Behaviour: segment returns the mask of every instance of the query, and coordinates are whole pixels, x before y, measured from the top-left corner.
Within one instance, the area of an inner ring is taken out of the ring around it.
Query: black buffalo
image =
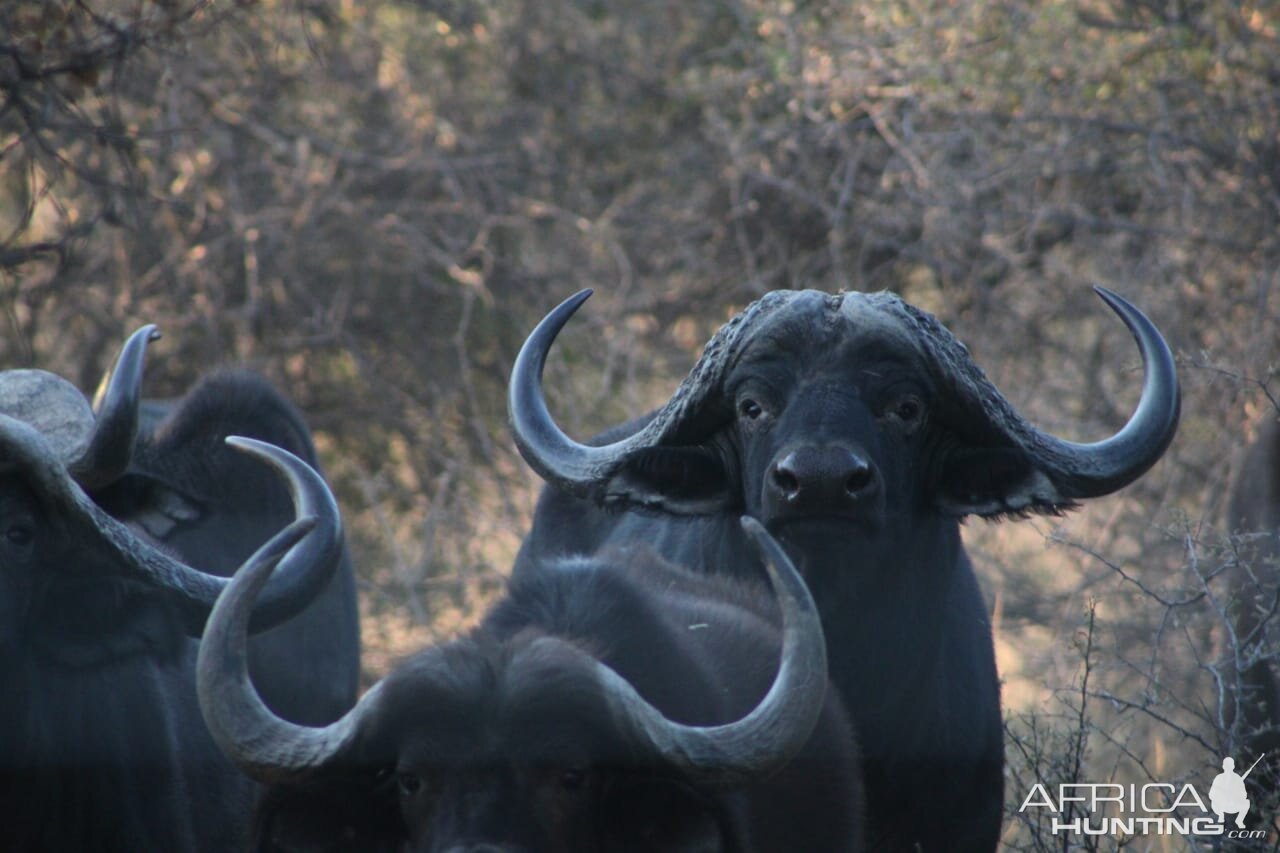
[[[779,601],[757,584],[679,570],[641,549],[596,560],[563,560],[515,583],[478,628],[460,640],[414,654],[368,692],[346,718],[325,728],[298,727],[272,716],[259,701],[244,667],[244,616],[271,567],[237,575],[211,616],[199,657],[199,696],[212,733],[246,772],[269,785],[260,816],[255,850],[411,850],[426,853],[584,853],[810,851],[836,852],[860,850],[861,801],[856,752],[839,699],[827,686],[824,642],[814,603],[781,549],[756,522],[742,522],[763,554]]]
[[[1227,509],[1227,527],[1236,534],[1239,559],[1247,574],[1236,580],[1232,616],[1236,659],[1245,663],[1235,682],[1228,676],[1225,684],[1234,706],[1228,709],[1232,720],[1238,722],[1244,738],[1240,751],[1252,757],[1240,758],[1251,764],[1254,757],[1267,756],[1247,778],[1256,812],[1262,803],[1274,802],[1280,775],[1280,680],[1276,668],[1276,649],[1280,647],[1276,622],[1280,603],[1280,422],[1272,417],[1249,448],[1232,489]]]
[[[286,449],[315,468],[319,467],[309,430],[297,410],[261,377],[245,371],[221,371],[205,378],[180,399],[165,402],[145,401],[140,408],[140,428],[128,466],[117,477],[97,484],[91,493],[102,506],[153,544],[163,547],[196,569],[227,577],[260,545],[293,518],[293,507],[282,484],[259,464],[227,448],[223,439],[230,434],[252,437]],[[272,709],[295,721],[309,724],[331,722],[351,707],[357,695],[359,672],[359,630],[354,571],[346,553],[330,584],[303,613],[271,631],[255,636],[250,647],[251,666]]]
[[[200,572],[147,543],[93,500],[88,490],[118,479],[129,466],[137,427],[137,389],[149,326],[129,339],[95,410],[68,382],[38,370],[0,373],[0,685],[0,830],[6,850],[231,850],[243,841],[252,786],[217,750],[200,717],[195,695],[195,640],[227,579]],[[321,477],[293,454],[252,439],[230,438],[230,442],[257,468],[288,480],[284,492],[298,519],[264,545],[260,558],[272,561],[289,552],[254,614],[255,630],[265,630],[294,616],[328,585],[343,553],[337,508]]]
[[[660,410],[582,445],[562,433],[547,412],[541,389],[541,372],[554,337],[589,293],[570,298],[544,319],[526,341],[512,373],[509,401],[516,440],[525,458],[548,482],[514,572],[517,578],[541,571],[554,558],[643,541],[682,566],[760,574],[735,523],[739,512],[758,517],[782,542],[814,592],[831,652],[830,675],[850,711],[863,748],[870,849],[993,850],[999,838],[1002,801],[1002,724],[990,621],[960,535],[960,520],[970,513],[992,518],[1063,511],[1083,499],[1111,493],[1140,476],[1161,456],[1177,429],[1179,394],[1173,359],[1160,334],[1140,312],[1115,294],[1098,289],[1138,340],[1147,373],[1137,412],[1117,435],[1095,444],[1078,445],[1043,433],[1018,414],[970,358],[968,351],[935,318],[888,293],[770,292],[717,332],[672,399]]]

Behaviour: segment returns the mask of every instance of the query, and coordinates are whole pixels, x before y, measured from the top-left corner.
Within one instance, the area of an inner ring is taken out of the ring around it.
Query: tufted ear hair
[[[717,805],[703,794],[677,780],[645,779],[614,782],[606,795],[596,822],[609,837],[626,841],[619,849],[628,853],[658,850],[674,853],[715,853],[729,849],[742,849],[744,839],[732,838],[731,821],[724,820]]]
[[[1032,457],[1020,448],[1006,447],[974,448],[954,448],[942,461],[936,492],[938,505],[946,512],[959,516],[974,514],[989,518],[1032,513],[1057,513],[1072,507],[1075,503],[1063,497],[1045,474],[1035,467]]]
[[[741,501],[734,467],[727,464],[722,454],[709,447],[675,447],[655,446],[635,451],[626,458],[609,480],[603,493],[603,502],[607,506],[658,510],[679,515],[704,515],[735,509]]]
[[[393,792],[369,787],[366,780],[301,787],[279,786],[265,790],[256,810],[249,849],[258,853],[294,851],[326,851],[330,853],[366,851],[373,853],[393,853],[401,849],[405,835],[398,805]]]

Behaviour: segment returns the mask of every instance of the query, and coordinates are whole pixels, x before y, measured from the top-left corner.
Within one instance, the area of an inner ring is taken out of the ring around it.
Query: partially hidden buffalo
[[[243,844],[254,786],[217,750],[201,719],[195,695],[196,638],[227,579],[202,572],[150,544],[93,500],[88,490],[116,479],[129,467],[137,426],[137,389],[144,349],[154,330],[147,326],[128,340],[95,408],[62,378],[35,369],[0,373],[0,685],[0,830],[6,850],[167,851],[233,849]],[[295,455],[251,438],[227,438],[250,466],[285,480],[284,494],[297,519],[264,544],[259,559],[284,560],[253,615],[255,633],[292,618],[329,584],[344,552],[338,510],[322,478]]]
[[[1239,560],[1244,570],[1234,584],[1233,628],[1236,660],[1244,663],[1236,681],[1228,672],[1225,682],[1228,697],[1234,700],[1229,717],[1240,725],[1242,761],[1252,764],[1256,757],[1266,757],[1246,778],[1256,814],[1274,805],[1280,779],[1280,676],[1277,672],[1276,649],[1280,648],[1277,614],[1280,609],[1280,423],[1273,415],[1248,449],[1230,495],[1227,510],[1227,528],[1236,535]]]
[[[552,341],[590,291],[563,302],[531,332],[513,368],[508,401],[517,444],[527,461],[548,482],[513,574],[519,580],[544,571],[555,559],[643,541],[673,562],[711,572],[762,573],[735,521],[740,512],[757,517],[780,540],[814,593],[830,650],[830,675],[851,714],[862,748],[870,850],[993,851],[1000,833],[1002,801],[1002,727],[991,623],[959,532],[967,514],[993,518],[1065,511],[1081,500],[1115,492],[1151,468],[1172,440],[1180,413],[1174,358],[1159,333],[1141,312],[1111,291],[1097,291],[1135,335],[1147,373],[1137,410],[1119,433],[1095,444],[1075,444],[1042,432],[1021,416],[972,360],[967,349],[938,320],[889,293],[769,292],[718,331],[668,404],[585,445],[565,435],[547,412],[540,382]]]
[[[216,575],[229,576],[249,555],[293,517],[293,508],[283,484],[264,467],[227,447],[223,439],[231,434],[252,437],[287,450],[320,470],[310,431],[296,408],[260,376],[241,370],[223,370],[204,378],[182,398],[166,401],[144,400],[139,408],[139,431],[127,466],[92,484],[91,492],[97,502],[149,542],[172,553],[191,566]],[[353,568],[346,551],[331,581],[301,614],[272,630],[255,636],[251,644],[251,666],[272,709],[296,722],[314,724],[334,721],[353,705],[359,689],[359,623]]]
[[[201,646],[198,673],[201,705],[215,738],[248,774],[268,785],[252,850],[420,851],[424,853],[743,853],[859,850],[862,816],[856,748],[838,697],[827,685],[824,641],[814,602],[778,544],[755,521],[743,519],[748,539],[760,552],[777,597],[758,584],[684,571],[638,548],[589,560],[565,559],[515,582],[478,628],[462,639],[416,653],[366,693],[345,719],[324,728],[301,727],[272,716],[258,699],[245,667],[244,618],[271,570],[267,563],[238,575],[215,608]]]

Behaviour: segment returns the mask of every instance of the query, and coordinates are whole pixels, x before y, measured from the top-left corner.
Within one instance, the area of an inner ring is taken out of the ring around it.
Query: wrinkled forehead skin
[[[46,371],[31,369],[0,371],[0,413],[26,423],[40,433],[59,459],[66,461],[77,458],[87,446],[94,424],[94,416],[90,405],[82,393],[67,380]]]
[[[919,364],[938,393],[939,416],[974,431],[973,439],[1001,443],[1012,441],[1027,447],[1037,444],[1035,434],[992,385],[972,359],[966,346],[933,316],[889,292],[832,294],[812,290],[796,291],[772,291],[744,308],[712,337],[690,375],[682,382],[660,424],[651,425],[667,444],[695,443],[705,437],[711,419],[722,420],[727,417],[724,382],[732,367],[761,348],[794,339],[796,348],[818,358],[825,347],[838,345],[863,350],[883,345],[887,355]]]
[[[483,772],[510,766],[568,765],[592,763],[617,764],[636,759],[635,746],[613,721],[593,657],[570,642],[533,631],[500,643],[487,638],[468,638],[421,652],[386,677],[378,712],[372,715],[361,748],[384,757],[394,753],[411,765],[417,761],[440,772],[451,767]]]
[[[890,293],[865,294],[859,293],[828,294],[809,290],[794,292],[778,292],[773,309],[744,325],[735,342],[734,352],[726,362],[730,370],[742,364],[779,355],[820,366],[838,364],[853,358],[896,360],[917,369],[926,370],[920,335],[914,332],[909,310],[915,310]],[[769,298],[765,297],[745,310],[743,315]]]

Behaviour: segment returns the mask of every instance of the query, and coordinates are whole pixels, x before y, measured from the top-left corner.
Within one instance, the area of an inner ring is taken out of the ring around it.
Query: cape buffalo
[[[95,410],[69,382],[38,370],[0,372],[0,678],[5,696],[0,708],[0,825],[6,849],[123,851],[232,849],[243,842],[252,785],[218,752],[201,720],[195,699],[195,640],[227,579],[203,573],[149,544],[92,500],[85,487],[113,481],[129,466],[137,423],[137,387],[144,349],[154,330],[147,326],[128,340]],[[342,556],[342,535],[336,504],[320,476],[289,452],[249,438],[226,439],[260,469],[264,461],[288,482],[286,494],[298,519],[264,545],[257,558],[274,562],[288,552],[254,614],[254,631],[265,630],[298,614],[328,583]]]
[[[871,850],[993,850],[1001,828],[1003,750],[999,692],[989,619],[958,529],[966,514],[995,518],[1064,511],[1082,499],[1108,494],[1137,478],[1159,458],[1175,434],[1180,396],[1172,354],[1156,329],[1136,308],[1101,287],[1097,292],[1135,334],[1147,371],[1138,410],[1118,435],[1084,446],[1043,433],[1023,418],[976,366],[966,349],[938,320],[889,293],[769,292],[718,331],[668,404],[585,445],[565,436],[547,412],[540,380],[550,345],[589,291],[571,297],[543,320],[526,341],[513,370],[508,399],[516,441],[525,458],[548,482],[514,572],[517,578],[543,571],[555,558],[643,541],[674,562],[712,572],[761,573],[735,523],[739,512],[758,517],[784,545],[815,594],[830,650],[830,676],[849,709],[862,746]]]
[[[683,571],[639,549],[590,560],[565,560],[516,582],[478,628],[455,642],[418,652],[371,689],[343,720],[324,728],[301,727],[278,719],[260,703],[244,666],[244,618],[271,566],[237,575],[210,617],[198,664],[200,703],[216,740],[246,772],[268,785],[253,850],[428,851],[432,853],[583,853],[851,851],[860,849],[861,801],[856,752],[839,699],[827,686],[824,642],[814,603],[780,547],[755,521],[742,521],[769,572],[778,600],[757,584]]]
[[[1247,778],[1252,798],[1256,804],[1274,802],[1280,772],[1280,682],[1275,667],[1278,644],[1277,611],[1280,606],[1280,422],[1271,417],[1247,451],[1244,462],[1233,485],[1227,510],[1227,528],[1237,534],[1238,556],[1248,575],[1239,578],[1232,593],[1237,600],[1232,616],[1238,658],[1248,662],[1236,683],[1227,680],[1228,695],[1236,701],[1231,715],[1243,724],[1244,753],[1266,757]]]
[[[249,459],[228,449],[222,440],[229,435],[251,436],[288,450],[319,470],[309,430],[297,410],[261,377],[245,371],[221,371],[207,377],[177,401],[143,402],[141,428],[127,468],[118,476],[92,489],[97,502],[147,540],[170,551],[191,566],[216,575],[229,576],[255,549],[290,520],[293,512],[287,493],[276,478]],[[339,718],[356,701],[359,673],[359,631],[354,572],[346,552],[330,584],[301,615],[251,641],[251,665],[271,709],[299,723],[324,723]]]

